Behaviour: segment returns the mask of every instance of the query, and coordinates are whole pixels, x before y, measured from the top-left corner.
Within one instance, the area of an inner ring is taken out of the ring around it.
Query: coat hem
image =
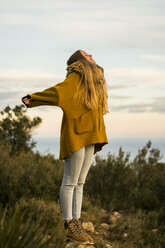
[[[94,154],[95,154],[100,151],[101,151],[104,145],[108,144],[108,141],[105,140],[101,141],[95,140],[97,141],[93,141],[87,142],[82,145],[82,144],[78,146],[74,149],[73,150],[72,152],[68,152],[68,153],[67,155],[63,155],[63,157],[60,153],[59,159],[62,160],[63,160],[73,152],[85,146],[92,145],[90,144],[95,144]]]

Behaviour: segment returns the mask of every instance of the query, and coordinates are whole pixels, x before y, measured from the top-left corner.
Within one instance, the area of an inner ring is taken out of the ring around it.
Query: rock
[[[122,215],[118,212],[116,210],[113,214],[113,216],[117,217],[115,218],[120,218],[121,216]]]
[[[72,248],[74,244],[73,242],[69,242],[65,247],[66,248]]]
[[[113,248],[110,244],[106,243],[108,244],[105,244],[105,248]]]
[[[106,216],[108,213],[105,209],[101,208],[99,212],[100,214]]]
[[[83,215],[87,215],[87,212],[85,211],[81,211],[82,216]]]
[[[83,223],[84,230],[85,228],[86,230],[91,232],[94,233],[95,231],[95,230],[94,226],[92,222],[85,222],[87,223]]]
[[[117,211],[113,212],[109,217],[109,221],[113,224],[116,223],[117,220],[121,218],[121,214],[118,212]]]
[[[64,247],[67,248],[72,248],[76,246],[78,248],[96,248],[92,245],[88,244],[79,244],[81,243],[74,241],[76,242],[70,242]]]
[[[125,238],[129,235],[126,233],[124,233],[123,236]]]
[[[100,226],[106,230],[109,230],[110,227],[111,226],[106,223],[102,223]]]
[[[89,245],[81,244],[77,246],[79,247],[77,248],[94,248],[94,246],[93,245]]]
[[[157,233],[158,231],[158,229],[152,229],[152,230],[153,233]]]

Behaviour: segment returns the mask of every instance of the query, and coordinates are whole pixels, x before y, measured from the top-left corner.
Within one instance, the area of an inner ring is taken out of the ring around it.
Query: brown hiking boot
[[[93,238],[88,234],[87,233],[84,228],[82,224],[83,222],[81,218],[79,219],[74,219],[74,223],[75,222],[78,229],[80,233],[85,235],[87,238],[88,236],[89,244],[94,244]]]
[[[73,241],[78,241],[84,244],[89,244],[89,240],[87,236],[82,233],[80,233],[77,227],[75,222],[72,219],[70,222],[66,222],[65,220],[64,226],[67,231],[67,238]]]

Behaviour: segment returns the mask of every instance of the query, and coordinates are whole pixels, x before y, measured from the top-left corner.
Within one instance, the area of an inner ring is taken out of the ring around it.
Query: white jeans
[[[80,218],[81,214],[82,201],[83,197],[83,188],[85,181],[87,175],[91,165],[92,159],[94,152],[94,144],[85,147],[83,147],[76,151],[71,154],[64,159],[64,173],[60,190],[60,203],[62,210],[62,219],[68,220],[74,218]]]

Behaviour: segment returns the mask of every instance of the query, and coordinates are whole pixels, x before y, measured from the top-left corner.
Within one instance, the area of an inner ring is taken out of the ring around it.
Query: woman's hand
[[[26,97],[25,97],[21,99],[23,100],[22,101],[27,105],[30,103],[30,99]]]
[[[31,101],[27,98],[25,98],[22,100],[26,103],[24,104],[29,104],[30,102]]]

